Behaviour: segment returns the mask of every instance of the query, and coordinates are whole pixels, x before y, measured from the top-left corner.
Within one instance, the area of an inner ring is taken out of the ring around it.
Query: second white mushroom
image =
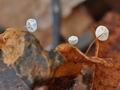
[[[79,41],[77,36],[71,36],[68,38],[68,42],[73,45],[76,45],[78,42]]]

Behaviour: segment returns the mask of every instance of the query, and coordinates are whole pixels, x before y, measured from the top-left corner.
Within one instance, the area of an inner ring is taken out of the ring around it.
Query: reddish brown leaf
[[[108,41],[104,42],[100,42],[100,47],[98,56],[102,58],[112,58],[113,67],[112,68],[102,67],[104,66],[98,67],[100,66],[96,67],[95,76],[93,88],[93,90],[119,90],[120,88],[120,45],[119,47],[120,43],[120,20],[119,22],[120,18],[120,15],[112,12],[111,12],[107,14],[104,18],[99,24],[106,25],[110,30],[110,37]]]

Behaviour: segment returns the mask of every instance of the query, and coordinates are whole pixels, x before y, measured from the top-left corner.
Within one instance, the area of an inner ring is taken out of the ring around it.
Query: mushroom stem
[[[98,57],[99,53],[99,49],[100,47],[98,39],[96,42],[96,48],[95,57]]]

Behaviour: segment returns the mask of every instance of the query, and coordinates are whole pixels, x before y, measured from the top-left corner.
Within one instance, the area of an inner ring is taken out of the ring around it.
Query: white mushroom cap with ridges
[[[26,27],[29,32],[35,32],[37,29],[37,23],[36,19],[31,19],[33,18],[29,19],[26,21]]]
[[[108,31],[107,27],[100,25],[102,26],[98,26],[95,33],[96,38],[101,41],[106,41],[108,39],[109,35],[109,29]]]
[[[78,42],[79,41],[77,36],[71,36],[68,38],[68,42],[72,45],[76,45]]]

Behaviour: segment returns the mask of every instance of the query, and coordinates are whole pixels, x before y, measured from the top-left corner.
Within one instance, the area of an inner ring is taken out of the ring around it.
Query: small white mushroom
[[[77,36],[71,36],[68,38],[68,42],[73,45],[76,45],[78,42],[79,41]]]
[[[108,39],[109,35],[109,29],[108,31],[107,27],[103,26],[98,26],[95,33],[97,39],[101,41],[106,41]]]
[[[36,19],[28,19],[26,22],[26,27],[29,32],[35,32],[37,29],[37,23]]]

